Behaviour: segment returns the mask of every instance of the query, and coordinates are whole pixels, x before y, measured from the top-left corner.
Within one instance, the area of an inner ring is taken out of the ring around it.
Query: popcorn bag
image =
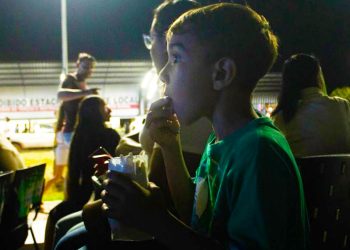
[[[147,162],[148,160],[147,155],[134,155],[130,154],[126,156],[115,157],[110,159],[108,165],[108,170],[119,172],[127,175],[142,186],[146,188],[148,183],[147,168]],[[136,229],[125,226],[121,223],[114,219],[109,218],[108,220],[111,228],[111,240],[128,241],[132,241],[149,240],[153,238],[149,235]]]
[[[121,155],[120,157],[115,157],[110,159],[109,161],[108,168],[110,171],[114,171],[126,174],[132,178],[133,180],[137,182],[142,186],[146,188],[147,186],[148,181],[147,172],[147,161],[148,159],[147,155],[134,155],[130,154],[126,156]]]

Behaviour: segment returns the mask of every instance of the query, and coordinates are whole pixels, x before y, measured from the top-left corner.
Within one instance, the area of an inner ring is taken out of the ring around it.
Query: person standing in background
[[[53,178],[48,181],[48,186],[44,189],[46,190],[54,183],[62,179],[64,167],[66,166],[68,161],[69,149],[74,128],[79,104],[82,99],[86,96],[98,93],[98,88],[89,88],[86,80],[91,76],[97,60],[89,54],[85,53],[79,53],[76,63],[77,68],[75,72],[68,74],[60,86],[57,95],[59,101],[61,101],[59,108],[56,129],[56,134],[55,138],[56,142],[55,155],[55,166]]]
[[[63,174],[64,168],[67,163],[67,159],[63,156],[67,155],[68,157],[68,147],[64,147],[64,143],[62,133],[61,131],[63,127],[64,123],[64,115],[62,107],[62,105],[60,105],[57,114],[57,121],[55,126],[54,151],[54,165],[53,174],[52,178],[45,182],[44,193],[54,184],[62,183],[64,180]],[[60,135],[59,137],[58,139],[58,135]]]

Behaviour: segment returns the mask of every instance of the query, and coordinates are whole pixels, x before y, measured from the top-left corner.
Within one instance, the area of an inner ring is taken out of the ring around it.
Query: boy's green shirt
[[[214,133],[210,136],[195,178],[196,188],[195,199],[192,218],[192,227],[201,233],[212,236],[224,244],[229,249],[306,249],[308,238],[308,222],[301,178],[293,155],[285,138],[272,123],[269,118],[263,117],[254,120],[217,143]]]

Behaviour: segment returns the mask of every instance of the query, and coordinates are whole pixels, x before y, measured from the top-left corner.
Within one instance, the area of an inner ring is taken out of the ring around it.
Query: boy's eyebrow
[[[185,46],[181,43],[170,43],[169,46],[170,49],[172,49],[176,48],[182,50],[186,52],[186,50]]]

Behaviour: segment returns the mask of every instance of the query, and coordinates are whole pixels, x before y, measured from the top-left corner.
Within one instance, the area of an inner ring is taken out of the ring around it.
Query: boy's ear
[[[230,58],[226,57],[224,57],[217,61],[214,66],[213,79],[213,86],[214,90],[221,90],[226,87],[230,85],[233,80],[236,76],[236,65],[234,60]]]

